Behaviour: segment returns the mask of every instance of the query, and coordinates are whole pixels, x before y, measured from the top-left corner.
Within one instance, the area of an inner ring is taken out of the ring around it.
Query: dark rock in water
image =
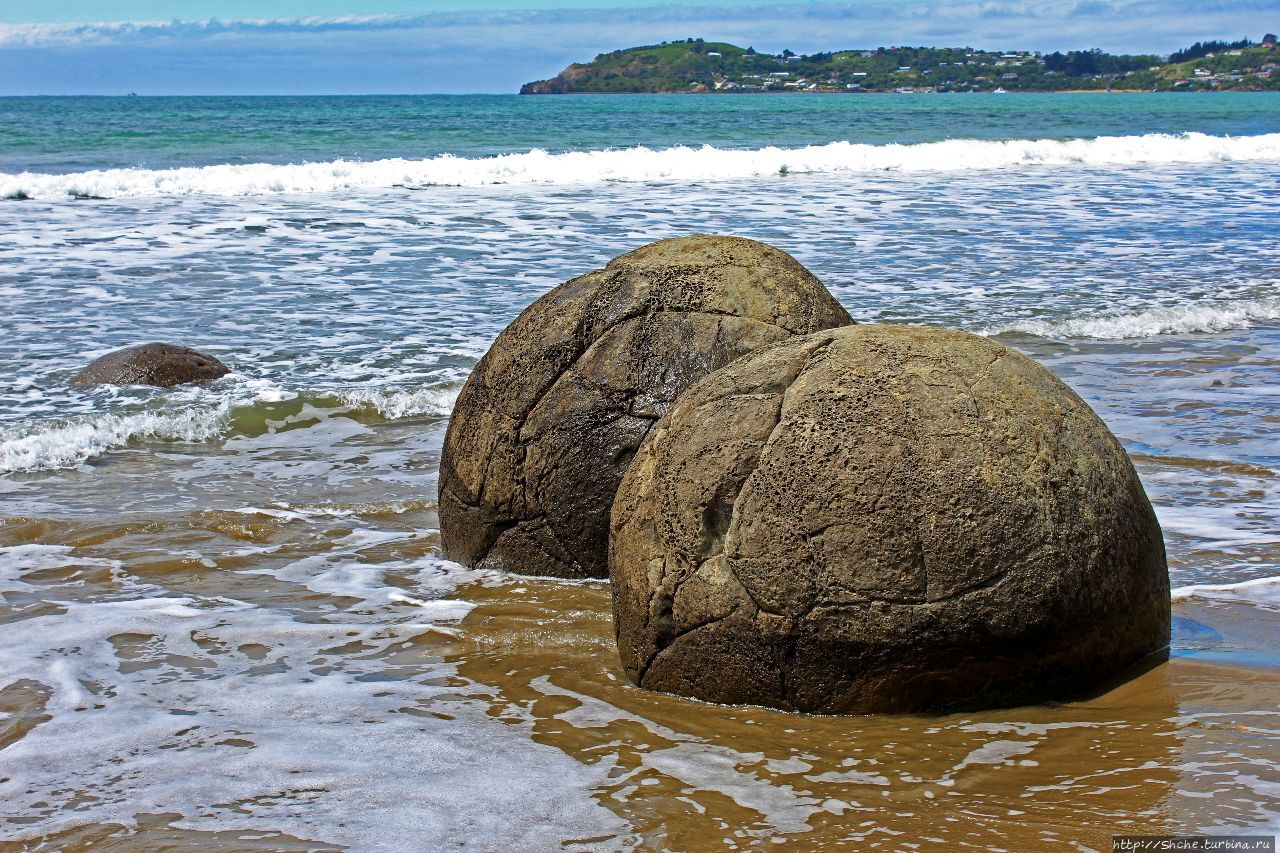
[[[71,379],[71,384],[78,387],[89,387],[106,384],[119,385],[149,385],[167,388],[189,383],[196,383],[212,381],[228,373],[229,369],[217,358],[189,348],[160,343],[152,343],[118,350],[98,358]]]
[[[527,574],[572,577],[606,577],[609,512],[619,480],[647,431],[688,385],[750,351],[794,336],[853,322],[822,284],[789,255],[765,244],[741,238],[702,236],[658,241],[612,260],[607,266],[564,283],[534,302],[502,333],[472,373],[456,403],[442,452],[439,509],[443,549],[451,560]]]
[[[625,672],[639,686],[716,702],[753,704],[816,713],[910,712],[992,706],[1068,697],[1089,691],[1170,642],[1169,583],[1161,531],[1138,477],[1120,444],[1085,402],[1041,365],[988,339],[939,329],[862,325],[797,338],[744,357],[690,388],[647,436],[619,488],[613,510],[610,556],[617,638]]]

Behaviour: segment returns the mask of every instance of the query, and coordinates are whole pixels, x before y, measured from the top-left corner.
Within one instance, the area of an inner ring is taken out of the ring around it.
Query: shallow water
[[[1048,849],[1063,841],[1102,851],[1116,832],[1280,830],[1280,295],[1276,159],[1216,157],[1149,162],[1116,156],[1146,143],[1129,141],[1097,160],[1044,163],[998,157],[986,168],[951,169],[922,148],[905,149],[914,166],[723,177],[710,154],[680,177],[568,178],[478,186],[366,187],[166,192],[154,169],[115,199],[0,201],[0,764],[0,839],[24,847],[123,849],[196,841],[218,849],[478,847],[482,849],[949,847]],[[546,288],[657,237],[720,232],[760,238],[788,250],[820,276],[857,319],[948,326],[990,335],[1043,361],[1094,406],[1130,451],[1164,528],[1176,601],[1172,659],[1089,701],[946,717],[821,718],[709,705],[641,692],[626,684],[616,660],[606,587],[472,572],[440,558],[434,498],[442,432],[458,387],[498,331]],[[220,355],[236,372],[207,389],[68,391],[64,381],[94,355],[152,338],[186,343]],[[1255,122],[1252,133],[1275,133],[1274,112],[1243,118],[1201,99],[1191,120],[1145,103],[1151,130],[1221,132],[1215,121]],[[1003,107],[972,135],[1010,136],[1019,121]],[[73,169],[130,165],[83,148]],[[486,154],[484,138],[458,154]]]
[[[622,680],[614,656],[607,590],[602,585],[462,575],[433,565],[431,541],[417,541],[430,511],[410,509],[385,525],[383,541],[344,534],[350,523],[332,516],[307,522],[248,512],[237,518],[175,518],[213,568],[192,555],[156,558],[152,543],[172,539],[157,529],[101,541],[108,531],[63,529],[62,536],[136,565],[157,599],[84,603],[36,617],[27,630],[61,638],[0,700],[15,721],[6,733],[6,801],[17,806],[7,832],[62,847],[151,845],[172,838],[234,848],[277,835],[353,848],[451,845],[679,849],[846,846],[897,850],[910,843],[1010,850],[1045,849],[1065,840],[1104,850],[1112,833],[1259,829],[1277,819],[1277,671],[1180,656],[1099,698],[1079,703],[940,717],[819,718],[752,708],[725,708],[639,691]],[[1177,607],[1182,643],[1251,618],[1227,612],[1241,604],[1186,602]],[[96,567],[47,550],[41,585],[110,583],[111,560]],[[26,656],[43,644],[9,640],[5,652]],[[465,610],[461,623],[439,624]]]

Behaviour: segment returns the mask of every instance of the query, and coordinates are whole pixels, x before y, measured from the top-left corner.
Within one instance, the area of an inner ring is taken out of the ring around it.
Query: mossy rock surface
[[[456,403],[442,452],[439,504],[443,549],[450,560],[525,574],[575,578],[606,577],[609,515],[617,485],[644,436],[683,390],[715,370],[756,349],[798,335],[852,323],[849,315],[814,276],[786,253],[762,243],[735,237],[701,236],[658,241],[612,260],[606,267],[565,282],[528,306],[498,338],[471,374]]]
[[[818,713],[908,712],[981,707],[1070,697],[1090,690],[1169,643],[1169,584],[1161,530],[1135,471],[1120,444],[1086,403],[1040,364],[987,338],[936,329],[861,324],[793,339],[739,359],[688,390],[647,436],[619,489],[612,516],[611,573],[618,644],[626,673],[639,686],[716,702],[753,704]]]

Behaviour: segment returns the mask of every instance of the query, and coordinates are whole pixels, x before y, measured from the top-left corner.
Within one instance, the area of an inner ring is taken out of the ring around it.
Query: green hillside
[[[895,47],[806,55],[761,53],[731,44],[694,39],[632,48],[599,55],[590,63],[572,64],[554,78],[524,84],[521,94],[696,92],[700,93],[948,91],[1054,91],[1079,90],[1194,91],[1243,91],[1280,90],[1280,49],[1271,35],[1261,42],[1203,42],[1167,57],[1152,55],[1113,55],[1096,50],[1046,54],[1028,51],[986,51],[967,48],[925,48]]]

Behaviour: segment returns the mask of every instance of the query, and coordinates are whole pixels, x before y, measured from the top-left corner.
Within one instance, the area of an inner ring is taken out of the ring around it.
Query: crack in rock
[[[629,677],[642,686],[715,702],[746,703],[820,713],[907,712],[981,707],[1077,697],[1169,643],[1168,577],[1159,525],[1124,450],[1088,406],[1051,373],[1028,358],[973,335],[918,327],[859,326],[811,335],[750,354],[689,390],[643,443],[617,494],[611,554],[617,639]]]
[[[613,260],[604,268],[571,280],[528,306],[481,360],[458,397],[442,451],[440,490],[476,496],[472,512],[450,506],[441,511],[441,540],[446,555],[472,565],[505,549],[509,527],[466,530],[476,516],[541,518],[567,557],[532,554],[529,559],[549,564],[527,567],[510,560],[513,571],[599,577],[607,572],[608,511],[619,480],[641,439],[684,389],[720,365],[789,336],[852,323],[847,313],[809,272],[783,252],[755,241],[723,237],[691,237],[660,241]],[[616,409],[633,420],[607,419],[602,413]]]

